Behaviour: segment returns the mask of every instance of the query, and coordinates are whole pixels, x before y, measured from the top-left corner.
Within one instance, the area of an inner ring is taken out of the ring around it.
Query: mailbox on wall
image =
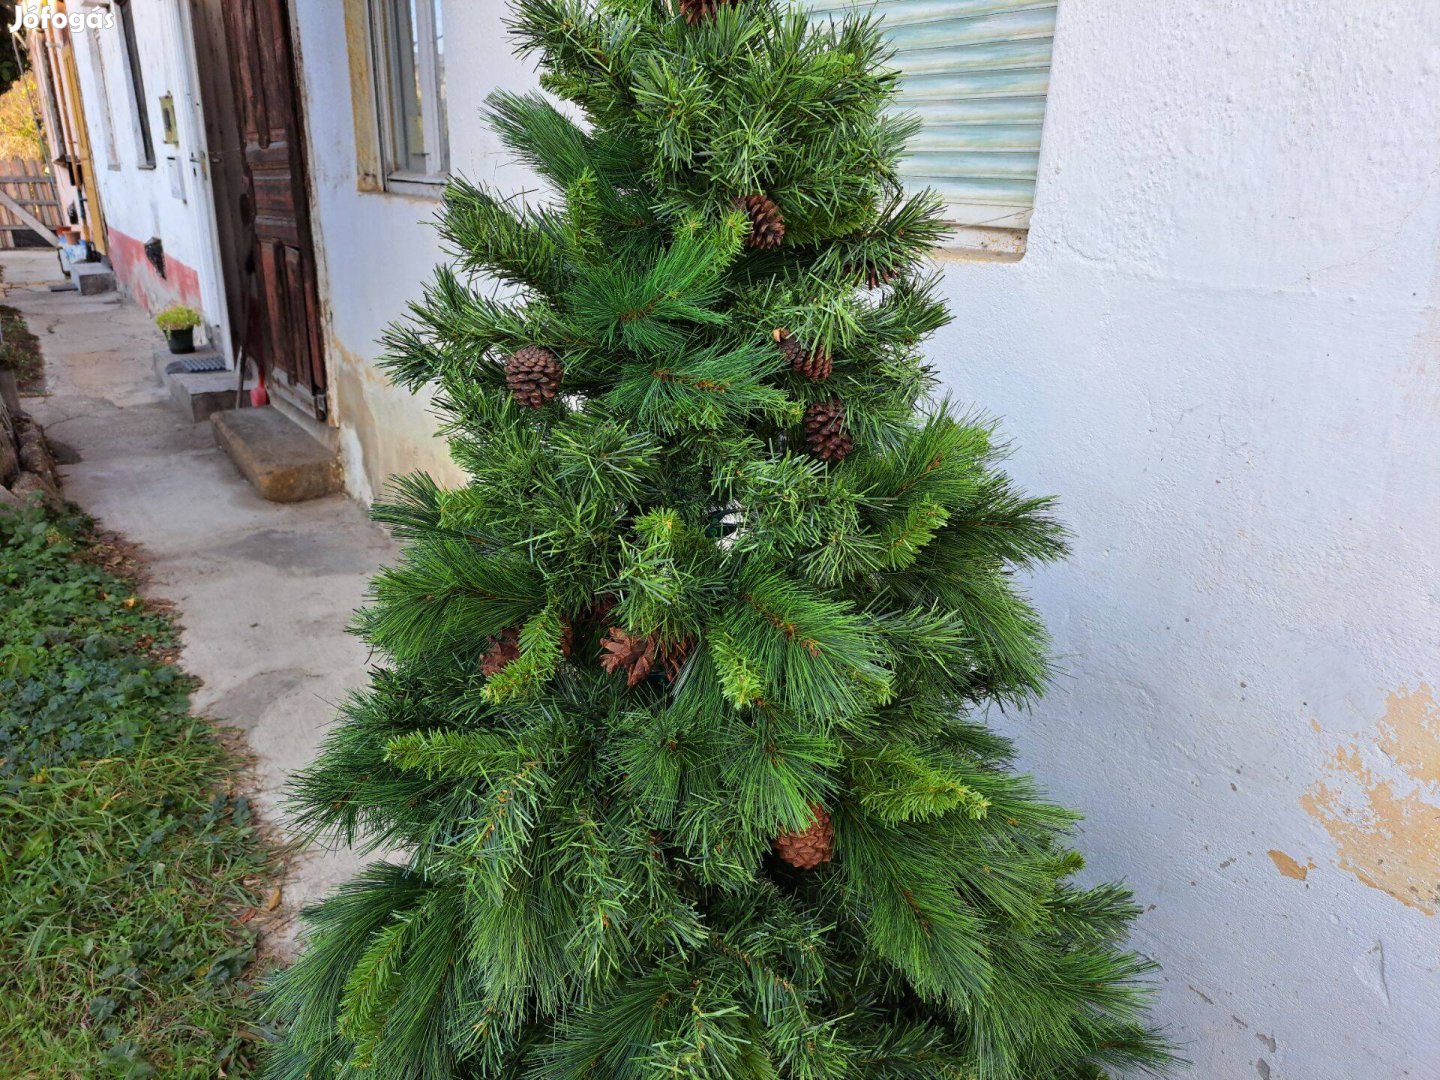
[[[179,144],[178,130],[173,95],[168,94],[160,98],[160,104],[163,127],[163,142],[167,145],[175,146]]]

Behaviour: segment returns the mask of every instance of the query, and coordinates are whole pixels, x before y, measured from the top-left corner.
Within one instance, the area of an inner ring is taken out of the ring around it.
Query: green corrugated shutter
[[[950,207],[950,218],[959,224],[1023,228],[1028,226],[1033,200],[1051,59],[1056,3],[1033,0],[863,0],[859,4],[817,0],[813,8],[821,18],[857,10],[882,14],[886,31],[896,48],[896,62],[905,75],[901,107],[920,116],[924,124],[901,168],[906,178],[917,187],[930,186],[942,194]]]

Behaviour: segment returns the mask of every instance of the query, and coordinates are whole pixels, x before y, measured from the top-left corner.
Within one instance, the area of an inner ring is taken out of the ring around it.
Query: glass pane
[[[424,103],[420,75],[421,67],[415,7],[416,0],[389,0],[389,38],[388,44],[392,108],[390,118],[395,170],[423,174],[427,171],[424,126]]]

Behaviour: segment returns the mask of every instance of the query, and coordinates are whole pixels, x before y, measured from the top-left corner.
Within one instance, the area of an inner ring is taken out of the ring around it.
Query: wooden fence
[[[56,187],[46,166],[36,159],[0,159],[0,192],[9,198],[0,200],[0,249],[10,249],[16,247],[16,234],[23,232],[36,233],[33,221],[27,221],[8,204],[12,201],[53,233],[67,223],[57,198]]]

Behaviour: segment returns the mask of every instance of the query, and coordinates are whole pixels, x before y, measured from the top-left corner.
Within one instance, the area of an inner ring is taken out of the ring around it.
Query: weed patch
[[[4,335],[0,342],[0,368],[15,371],[17,385],[21,393],[40,394],[44,391],[43,362],[38,339],[30,330],[23,315],[16,308],[6,305],[0,305],[0,334]]]
[[[274,861],[254,823],[236,759],[211,724],[188,713],[189,679],[172,664],[176,629],[166,614],[133,596],[133,583],[109,568],[116,560],[79,516],[57,518],[33,510],[0,516],[0,878],[7,892],[0,908],[0,1078],[189,1077],[250,1076],[261,1040],[246,1020],[258,938],[251,922],[275,873]]]

